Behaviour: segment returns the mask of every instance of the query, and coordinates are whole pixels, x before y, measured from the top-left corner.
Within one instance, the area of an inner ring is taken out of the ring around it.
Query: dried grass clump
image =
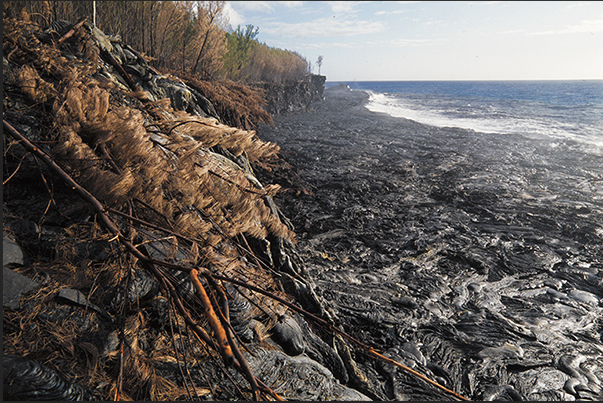
[[[119,207],[137,198],[171,219],[184,223],[180,215],[190,216],[190,207],[205,212],[229,238],[245,233],[257,237],[265,237],[269,231],[281,236],[292,238],[293,234],[268,207],[263,198],[271,195],[278,189],[275,185],[263,189],[245,170],[234,163],[210,151],[212,147],[220,146],[228,150],[235,156],[246,155],[251,161],[273,158],[279,152],[276,145],[259,141],[254,132],[233,128],[208,119],[173,110],[163,102],[147,105],[158,119],[149,122],[149,115],[131,107],[110,104],[110,92],[89,76],[89,69],[65,64],[68,74],[64,74],[60,82],[52,84],[41,80],[35,69],[29,66],[22,67],[19,78],[23,92],[36,102],[53,103],[60,143],[54,149],[55,158],[64,163],[80,182],[98,198],[110,205]],[[206,219],[201,223],[192,223],[189,230],[193,233],[208,226]],[[163,131],[148,131],[147,127],[160,127]]]
[[[11,64],[16,66],[15,85],[29,102],[47,113],[45,118],[52,158],[80,185],[103,203],[105,209],[140,250],[155,248],[164,252],[163,260],[208,269],[214,273],[246,282],[284,297],[266,267],[270,266],[256,257],[247,244],[247,237],[265,238],[270,234],[294,241],[294,234],[271,208],[268,200],[279,188],[275,185],[263,187],[255,178],[246,161],[275,158],[279,147],[256,138],[255,132],[225,125],[216,121],[172,109],[168,100],[150,101],[141,93],[126,93],[119,88],[95,79],[96,64],[82,59],[69,60],[60,54],[59,47],[41,43],[34,34],[35,27],[6,19],[4,49]],[[105,358],[91,340],[83,339],[75,321],[61,323],[60,328],[50,324],[41,325],[39,314],[22,319],[41,336],[37,341],[16,332],[11,351],[20,355],[32,353],[46,363],[56,359],[55,366],[71,368],[73,378],[87,376],[83,383],[91,386],[105,381],[110,387],[103,392],[103,398],[168,399],[184,396],[185,392],[157,374],[156,367],[161,357],[176,361],[177,353],[164,351],[154,356],[141,347],[138,338],[141,333],[151,331],[133,306],[124,307],[124,330],[127,342],[122,352],[109,352]],[[110,237],[95,225],[66,228],[67,237],[57,242],[57,265],[62,264],[63,269],[54,271],[74,287],[91,287],[100,306],[133,273],[143,269],[136,259],[123,257],[124,247],[113,248],[111,260],[89,265],[83,263],[73,248],[76,242],[102,241],[118,243],[115,237]],[[268,319],[278,316],[284,308],[259,293],[246,291],[245,296],[264,311]],[[203,327],[208,328],[198,301],[194,297],[186,306]],[[208,354],[206,345],[203,355],[188,351],[187,360],[217,357],[216,353]],[[175,283],[185,281],[176,272],[165,269],[162,274]],[[184,324],[171,305],[175,328],[183,328]],[[240,121],[250,123],[254,110],[245,110]],[[198,344],[200,340],[191,336],[191,341]],[[75,354],[78,349],[86,354]],[[56,289],[46,295],[56,294]]]
[[[272,124],[272,117],[264,108],[267,104],[265,93],[261,88],[254,88],[236,83],[230,80],[209,81],[200,79],[189,74],[181,74],[181,78],[190,86],[198,91],[206,97],[214,106],[219,115],[224,122],[231,126],[249,130],[255,128],[261,123],[265,123]]]
[[[258,160],[274,158],[278,153],[280,149],[276,144],[269,142],[265,142],[256,137],[256,131],[251,131],[239,129],[222,124],[212,119],[197,117],[192,118],[191,116],[179,111],[176,114],[178,120],[174,123],[178,126],[186,125],[186,131],[178,130],[181,134],[191,136],[202,143],[205,148],[210,148],[218,145],[227,149],[236,156],[246,153],[247,157],[251,160]]]
[[[45,103],[56,96],[56,91],[53,85],[42,79],[34,68],[27,65],[20,69],[17,76],[17,80],[20,84],[22,92],[27,96],[35,103]]]

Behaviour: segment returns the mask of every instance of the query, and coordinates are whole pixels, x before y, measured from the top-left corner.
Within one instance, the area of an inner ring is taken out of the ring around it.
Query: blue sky
[[[251,24],[259,28],[258,40],[270,46],[295,51],[305,57],[314,66],[314,73],[318,73],[317,58],[323,56],[320,73],[327,76],[327,81],[374,80],[496,80],[547,79],[603,79],[603,1],[582,2],[538,1],[470,1],[464,2],[432,1],[233,1],[225,4],[225,12],[232,27]]]

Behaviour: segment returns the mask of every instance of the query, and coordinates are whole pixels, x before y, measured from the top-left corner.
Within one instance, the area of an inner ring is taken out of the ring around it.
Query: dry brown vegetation
[[[218,75],[222,69],[221,56],[226,50],[225,34],[226,22],[222,14],[224,1],[107,1],[96,3],[96,26],[102,31],[120,36],[123,41],[139,51],[156,67],[164,67],[197,74],[206,79],[212,78]],[[91,23],[93,19],[93,1],[20,1],[3,3],[4,12],[11,16],[16,17],[24,12],[36,23],[43,27],[48,27],[52,23],[64,20],[74,23],[85,18]]]
[[[270,47],[266,45],[255,42],[251,48],[249,59],[249,63],[242,69],[241,74],[247,82],[253,83],[262,82],[272,83],[274,82],[282,84],[283,83],[294,82],[307,73],[308,68],[308,64],[304,58],[296,52]]]
[[[11,116],[17,119],[20,113],[33,113],[48,129],[41,139],[60,168],[103,205],[104,212],[124,235],[116,236],[101,225],[99,218],[85,226],[78,222],[65,230],[74,236],[57,243],[56,259],[43,267],[47,273],[62,274],[63,283],[50,282],[31,298],[37,308],[27,313],[8,313],[4,318],[18,329],[4,339],[5,352],[34,358],[93,389],[102,381],[110,386],[103,388],[103,399],[177,399],[191,393],[160,377],[154,368],[162,362],[195,361],[219,357],[202,334],[217,334],[206,322],[202,302],[196,297],[181,301],[171,292],[181,280],[175,272],[158,266],[151,270],[169,298],[171,329],[186,333],[165,340],[146,324],[145,315],[123,296],[118,332],[123,334],[123,348],[101,354],[90,333],[79,331],[76,318],[64,320],[60,327],[42,318],[57,308],[51,297],[62,287],[91,290],[90,299],[102,307],[119,286],[131,281],[137,272],[149,269],[149,263],[123,253],[128,249],[118,242],[123,239],[143,252],[146,245],[163,245],[165,260],[184,267],[196,267],[280,294],[278,287],[262,262],[250,251],[246,240],[250,238],[264,239],[268,234],[293,241],[294,235],[267,203],[266,198],[278,191],[278,186],[262,186],[253,176],[248,166],[241,166],[216,151],[223,150],[233,156],[246,155],[250,161],[265,161],[277,156],[278,146],[258,140],[254,132],[225,125],[212,118],[204,118],[172,109],[168,99],[150,103],[141,93],[125,93],[109,82],[92,77],[98,67],[94,62],[65,58],[57,45],[43,45],[34,34],[39,29],[26,18],[19,20],[4,18],[3,50],[12,68],[4,79],[10,92],[22,99],[21,107],[11,110]],[[112,247],[108,258],[103,262],[82,264],[71,251],[74,239],[80,242],[104,241]],[[267,327],[281,309],[274,301],[252,291],[239,289],[245,297],[271,314],[265,317]],[[151,349],[141,347],[143,328],[157,337]],[[185,340],[189,343],[182,356],[174,350],[174,338]],[[216,299],[221,288],[204,278],[204,285]],[[5,159],[19,145],[5,137]],[[90,312],[89,321],[97,326],[96,313]],[[190,319],[202,327],[190,329]],[[243,89],[230,83],[231,92]],[[81,40],[86,35],[77,33],[74,40]],[[36,266],[22,269],[36,272]]]
[[[228,32],[228,23],[223,15],[224,1],[107,1],[96,3],[96,26],[107,34],[117,35],[157,70],[183,79],[212,102],[223,122],[231,126],[249,130],[257,127],[259,123],[272,123],[272,118],[266,110],[266,94],[253,83],[283,83],[297,80],[307,74],[308,64],[304,58],[295,52],[270,47],[244,35],[240,26],[234,32]],[[8,1],[3,3],[4,14],[8,17],[26,18],[43,29],[61,24],[64,19],[72,23],[86,19],[91,22],[93,14],[92,2],[70,1]],[[80,37],[77,42],[88,59],[95,62],[98,57],[98,47],[85,45],[90,42]]]
[[[224,1],[96,1],[96,26],[104,32],[118,35],[133,48],[140,52],[154,67],[191,75],[203,80],[217,79],[274,82],[280,83],[296,79],[308,73],[309,65],[303,57],[295,52],[270,47],[251,38],[244,38],[239,27],[232,31],[224,14]],[[33,22],[45,27],[62,19],[74,23],[86,17],[92,23],[93,10],[92,1],[5,1],[3,5],[5,12],[14,17],[26,12]],[[239,49],[241,38],[245,46],[244,52]]]
[[[238,127],[246,129],[251,129],[256,128],[259,123],[272,123],[272,116],[263,108],[266,104],[265,94],[263,90],[245,85],[229,80],[215,80],[211,81],[199,79],[193,75],[181,74],[180,77],[191,87],[197,90],[210,100],[221,118],[226,123],[234,127]]]

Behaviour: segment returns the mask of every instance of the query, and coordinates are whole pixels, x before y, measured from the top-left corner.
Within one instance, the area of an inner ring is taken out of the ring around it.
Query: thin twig
[[[56,204],[54,201],[53,193],[44,175],[37,159],[34,159],[37,165],[38,165],[38,169],[43,182],[49,195],[49,200],[45,210],[42,215],[42,216],[38,225],[41,225],[44,220],[45,217],[52,204]]]
[[[158,225],[146,221],[112,208],[107,208],[107,211],[121,216],[129,220],[149,227],[155,229],[165,232],[182,240],[192,243],[202,243],[207,245],[207,240],[200,238],[192,238],[185,236],[180,233]]]
[[[25,154],[20,160],[18,165],[17,167],[11,175],[3,182],[3,186],[5,186],[12,178],[18,171],[20,168],[24,160],[25,156]]]
[[[101,143],[99,146],[100,151],[117,174],[121,174],[122,170],[117,164],[111,156],[108,151],[105,143]]]
[[[162,218],[166,221],[166,224],[170,226],[172,230],[174,229],[171,221],[162,213],[142,200],[136,198],[133,200],[141,204],[149,209]]]
[[[66,34],[61,37],[57,43],[59,47],[63,42],[69,38],[74,35],[75,31],[81,27],[85,22],[88,18],[84,18],[70,29]]]
[[[174,354],[176,359],[177,365],[181,374],[185,388],[190,399],[192,400],[192,395],[189,389],[188,383],[180,362],[178,349],[176,345],[176,340],[174,332],[174,327],[172,315],[172,311],[174,308],[174,303],[171,298],[169,301],[168,314],[170,326],[170,332],[172,336],[171,340],[174,351]],[[183,350],[182,354],[184,362],[184,367],[187,368],[186,359],[186,355]],[[178,330],[180,336],[181,346],[183,337],[179,325]],[[190,379],[190,372],[189,377]]]
[[[226,178],[210,169],[208,169],[208,173],[209,173],[213,175],[238,188],[239,190],[255,194],[262,196],[266,196],[268,194],[265,190],[261,192],[251,189],[244,188],[244,187],[227,178]],[[202,168],[204,167],[197,163],[194,164]]]

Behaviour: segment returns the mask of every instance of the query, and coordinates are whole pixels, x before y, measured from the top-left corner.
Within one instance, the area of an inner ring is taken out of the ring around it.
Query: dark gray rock
[[[325,367],[303,354],[293,357],[276,350],[268,350],[261,348],[253,348],[253,355],[246,354],[246,358],[253,373],[266,384],[271,386],[274,391],[289,400],[312,401],[318,400],[355,401],[371,401],[367,396],[338,382],[331,372]]]
[[[92,396],[89,392],[79,385],[69,382],[53,370],[34,361],[23,357],[9,356],[5,355],[3,358],[3,401],[82,401],[93,400]]]
[[[521,396],[511,385],[493,385],[485,388],[482,397],[484,401],[521,401],[525,400]]]
[[[20,265],[24,265],[24,256],[23,252],[19,246],[11,239],[4,235],[3,240],[3,267],[13,264]]]
[[[267,96],[267,103],[266,110],[270,113],[275,115],[295,111],[305,111],[310,108],[312,104],[323,99],[324,85],[327,77],[319,75],[307,75],[300,80],[290,83],[286,83],[282,84],[274,83],[257,84],[255,85],[266,90]]]
[[[80,259],[90,259],[94,261],[101,262],[107,261],[110,257],[112,253],[113,249],[113,245],[109,242],[105,241],[86,241],[75,244],[74,252],[76,257]]]
[[[25,276],[18,273],[8,268],[12,265],[23,265],[24,261],[24,254],[20,247],[12,240],[5,235],[3,238],[3,306],[10,309],[18,309],[20,305],[20,299],[22,295],[39,288],[39,284]]]
[[[290,315],[284,315],[279,318],[273,329],[273,335],[276,341],[280,343],[287,354],[295,356],[301,354],[305,351],[306,345],[303,338],[302,330],[298,323]]]
[[[6,227],[14,234],[18,234],[22,237],[31,237],[35,236],[39,234],[40,230],[37,224],[31,220],[21,219],[16,219],[6,223]],[[4,252],[6,257],[7,245],[6,240],[4,243]],[[7,246],[10,247],[10,245]]]
[[[123,43],[120,35],[107,35],[92,25],[87,24],[100,49],[102,56],[112,58],[123,67],[124,71],[129,75],[139,88],[150,93],[151,98],[158,99],[169,98],[174,109],[181,110],[204,117],[212,117],[219,118],[214,107],[207,98],[181,81],[177,81],[160,74],[148,65],[142,56],[129,46]],[[125,78],[106,65],[104,70],[98,73],[115,81],[124,84]]]
[[[102,315],[107,319],[111,319],[107,312],[99,307],[90,302],[86,296],[78,290],[68,288],[64,288],[59,291],[57,298],[63,301],[77,305],[87,309],[91,309],[97,312]]]
[[[4,267],[3,270],[3,307],[14,310],[19,308],[21,296],[38,288],[39,284],[25,276]]]

